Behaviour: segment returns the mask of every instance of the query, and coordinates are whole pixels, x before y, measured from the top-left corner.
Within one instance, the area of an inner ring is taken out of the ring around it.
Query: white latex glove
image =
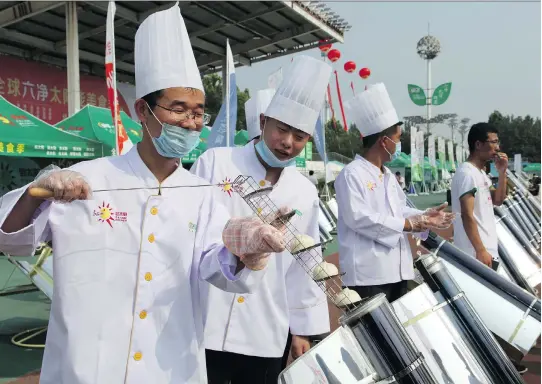
[[[274,252],[281,252],[285,250],[285,244],[282,225],[273,226],[265,223],[258,217],[247,217],[243,218],[233,218],[228,221],[223,231],[223,240],[224,244],[228,250],[242,261],[248,269],[255,270],[259,270],[264,269],[267,264],[270,254]],[[286,209],[281,209],[278,216],[283,213]]]
[[[435,208],[430,208],[426,210],[423,214],[419,215],[412,216],[407,219],[410,223],[412,228],[412,232],[422,232],[429,229],[445,229],[449,227],[452,223],[456,215],[453,213],[444,212],[448,205],[448,203],[446,202]]]
[[[36,188],[40,188],[48,191],[53,195],[50,197],[42,196],[48,200],[52,200],[58,202],[71,202],[75,200],[83,200],[90,199],[92,194],[90,187],[83,175],[77,172],[69,170],[63,170],[55,166],[51,166],[40,172],[34,181],[30,184],[29,189]]]

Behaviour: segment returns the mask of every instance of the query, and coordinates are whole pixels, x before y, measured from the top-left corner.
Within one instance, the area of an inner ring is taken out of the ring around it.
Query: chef
[[[256,292],[249,294],[226,293],[210,286],[205,339],[209,383],[253,384],[277,383],[289,330],[293,335],[291,351],[295,359],[311,347],[307,336],[325,333],[330,329],[326,296],[298,262],[286,251],[275,255],[270,261],[267,273]],[[313,133],[324,99],[331,69],[326,63],[306,56],[298,56],[293,60],[282,83],[267,108],[246,110],[247,115],[259,115],[260,129],[260,138],[240,148],[215,148],[207,151],[200,156],[191,171],[212,183],[229,183],[239,175],[251,176],[260,188],[273,188],[268,197],[278,206],[288,206],[297,212],[290,223],[302,234],[311,236],[315,242],[319,241],[318,217],[319,213],[319,200],[315,187],[295,167],[295,158],[303,149]],[[231,188],[224,188],[220,202],[228,207],[230,214],[243,216],[250,215],[251,209]],[[260,91],[253,97],[255,105],[260,105],[268,95]],[[321,260],[321,248],[317,247],[317,255]],[[314,265],[308,258],[305,263]]]
[[[179,166],[179,159],[190,151],[197,141],[204,122],[204,96],[202,84],[179,6],[151,15],[140,26],[135,36],[136,110],[143,127],[143,140],[125,155],[84,162],[65,170],[51,169],[41,173],[33,183],[4,196],[0,212],[0,251],[17,256],[30,256],[41,241],[53,240],[54,250],[54,291],[40,384],[189,383],[199,384],[207,382],[203,344],[203,320],[200,302],[206,300],[199,284],[204,280],[223,290],[243,294],[254,288],[266,273],[266,264],[270,254],[284,249],[281,232],[255,218],[228,219],[227,211],[211,198],[214,187]]]
[[[384,86],[381,82],[359,94],[345,105],[350,121],[356,124],[362,135],[364,152],[362,156],[357,155],[355,159],[342,170],[335,182],[336,195],[339,215],[338,224],[339,258],[341,271],[346,273],[343,279],[343,284],[356,291],[362,297],[370,297],[380,293],[386,294],[388,301],[392,302],[407,292],[407,281],[414,278],[412,254],[405,233],[421,232],[431,228],[444,228],[450,225],[453,215],[442,211],[446,205],[425,212],[407,207],[404,193],[396,178],[384,164],[397,158],[401,151],[401,123]]]

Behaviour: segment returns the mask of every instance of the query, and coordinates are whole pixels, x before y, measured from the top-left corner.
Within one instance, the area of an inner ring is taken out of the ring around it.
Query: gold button
[[[259,185],[263,187],[264,185],[265,187],[266,181],[265,180],[261,180],[259,183]]]
[[[148,273],[145,273],[144,277],[146,281],[151,281],[152,279],[152,274],[150,272],[146,272]]]
[[[245,300],[243,296],[239,296],[241,297],[238,297],[237,301],[239,302],[237,303],[244,303]]]
[[[137,361],[141,360],[142,357],[142,353],[140,352],[136,352],[133,357],[135,361],[136,360]]]
[[[139,315],[140,319],[145,319],[147,316],[147,312],[144,310],[142,310]]]
[[[152,207],[150,211],[150,212],[152,215],[156,215],[158,213],[158,209],[156,207]]]
[[[148,237],[148,241],[151,243],[153,243],[155,241],[155,237],[154,234],[150,234]]]

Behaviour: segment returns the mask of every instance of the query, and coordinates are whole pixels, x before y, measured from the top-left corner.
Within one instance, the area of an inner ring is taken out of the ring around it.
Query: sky
[[[407,84],[416,84],[425,89],[427,85],[426,62],[417,55],[416,48],[418,40],[427,34],[430,24],[430,34],[439,39],[441,44],[441,53],[432,63],[432,88],[447,82],[452,82],[451,94],[446,104],[432,107],[432,114],[456,113],[460,119],[466,117],[471,119],[470,124],[486,120],[495,109],[504,114],[541,116],[541,6],[539,2],[368,2],[327,1],[328,6],[351,24],[353,28],[345,34],[344,44],[335,43],[333,47],[341,51],[341,59],[332,66],[338,71],[343,102],[354,96],[349,84],[352,80],[357,93],[362,91],[365,85],[381,82],[385,84],[399,116],[425,115],[426,108],[414,105],[408,96]],[[279,68],[285,69],[290,62],[293,54],[237,69],[237,84],[241,89],[248,88],[251,93],[267,87],[267,77]],[[450,127],[439,125],[432,130],[438,135],[450,137]],[[357,64],[357,72],[350,74],[344,71],[343,66],[349,59]],[[361,67],[369,67],[372,73],[370,79],[362,80],[357,73]],[[316,48],[300,53],[320,58],[320,51]],[[334,80],[332,76],[335,114],[339,114]]]

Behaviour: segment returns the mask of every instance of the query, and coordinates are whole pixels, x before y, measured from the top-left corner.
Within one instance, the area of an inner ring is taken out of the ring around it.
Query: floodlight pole
[[[68,103],[68,116],[71,116],[80,110],[80,92],[79,45],[78,28],[77,5],[76,1],[68,1],[66,4],[66,44],[67,66]]]

